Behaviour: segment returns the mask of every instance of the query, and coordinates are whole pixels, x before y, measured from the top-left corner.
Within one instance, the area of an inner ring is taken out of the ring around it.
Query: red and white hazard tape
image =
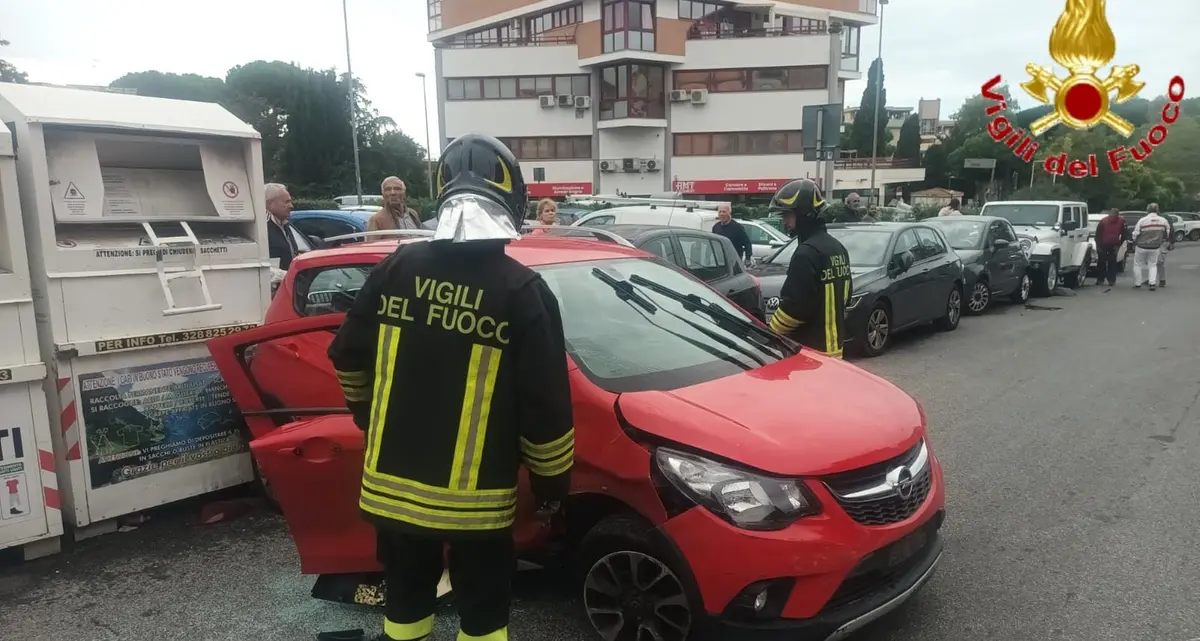
[[[53,453],[47,450],[38,450],[40,475],[44,496],[44,502],[47,509],[61,510],[61,502],[55,470],[55,461]]]
[[[78,426],[78,418],[74,393],[74,388],[71,384],[71,378],[58,378],[57,385],[61,410],[60,423],[63,436],[63,441],[67,449],[66,460],[71,461],[80,460],[81,456],[80,449],[80,438]]]

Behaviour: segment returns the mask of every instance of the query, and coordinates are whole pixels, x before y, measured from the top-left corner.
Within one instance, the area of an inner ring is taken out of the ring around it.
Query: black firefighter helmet
[[[439,212],[446,198],[467,193],[485,197],[504,205],[518,231],[525,217],[528,195],[519,164],[514,154],[500,141],[490,136],[472,133],[461,136],[450,142],[440,155],[436,176],[437,200]]]
[[[803,226],[807,222],[817,221],[828,205],[824,199],[820,187],[813,181],[809,179],[796,179],[788,182],[778,189],[772,198],[769,207],[770,211],[786,215],[791,213],[796,215],[795,226],[788,232],[794,234],[797,227]]]

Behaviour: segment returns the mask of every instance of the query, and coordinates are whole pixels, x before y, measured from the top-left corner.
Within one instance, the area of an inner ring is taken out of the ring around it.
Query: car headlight
[[[701,457],[666,448],[659,448],[655,455],[658,468],[674,487],[691,500],[738,527],[750,530],[778,530],[786,527],[801,517],[818,513],[819,505],[808,493],[799,479],[784,479],[768,477],[742,470]]]
[[[1020,248],[1027,258],[1031,256],[1033,245],[1032,239],[1024,238],[1020,238],[1019,241],[1019,246]]]

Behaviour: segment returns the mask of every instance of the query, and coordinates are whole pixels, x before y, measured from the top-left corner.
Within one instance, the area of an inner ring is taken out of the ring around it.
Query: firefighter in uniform
[[[431,241],[407,244],[379,264],[369,275],[328,352],[357,425],[367,434],[359,508],[377,529],[379,558],[385,570],[385,626],[381,641],[416,641],[432,633],[437,586],[443,572],[444,548],[461,621],[459,640],[507,641],[512,576],[516,568],[512,528],[516,511],[519,464],[525,463],[542,517],[553,513],[567,492],[575,447],[563,330],[557,300],[540,275],[505,255],[506,243],[518,238],[528,196],[515,156],[495,138],[470,133],[452,142],[444,149],[437,169],[438,226]]]
[[[797,242],[780,295],[780,301],[770,320],[771,329],[781,335],[787,336],[806,346],[838,358],[843,356],[844,318],[845,306],[852,290],[851,277],[847,251],[839,241],[828,233],[820,214],[828,207],[817,184],[809,179],[797,179],[784,184],[771,199],[770,210],[779,213],[788,232]]]

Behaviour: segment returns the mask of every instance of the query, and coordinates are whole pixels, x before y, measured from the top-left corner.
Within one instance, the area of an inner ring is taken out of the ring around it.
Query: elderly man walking
[[[410,229],[422,229],[420,218],[416,211],[406,206],[406,186],[403,180],[395,176],[389,176],[382,181],[381,190],[385,205],[369,219],[367,225],[367,231]]]
[[[729,238],[738,254],[748,266],[753,260],[753,246],[745,230],[740,223],[732,219],[731,206],[727,203],[721,203],[718,207],[718,219],[711,229],[712,233],[721,235]]]
[[[1132,236],[1135,247],[1134,266],[1135,288],[1139,288],[1144,284],[1148,284],[1151,291],[1155,291],[1159,282],[1158,266],[1160,253],[1170,239],[1170,226],[1167,220],[1159,215],[1159,206],[1153,202],[1147,209],[1148,214],[1137,221]]]

